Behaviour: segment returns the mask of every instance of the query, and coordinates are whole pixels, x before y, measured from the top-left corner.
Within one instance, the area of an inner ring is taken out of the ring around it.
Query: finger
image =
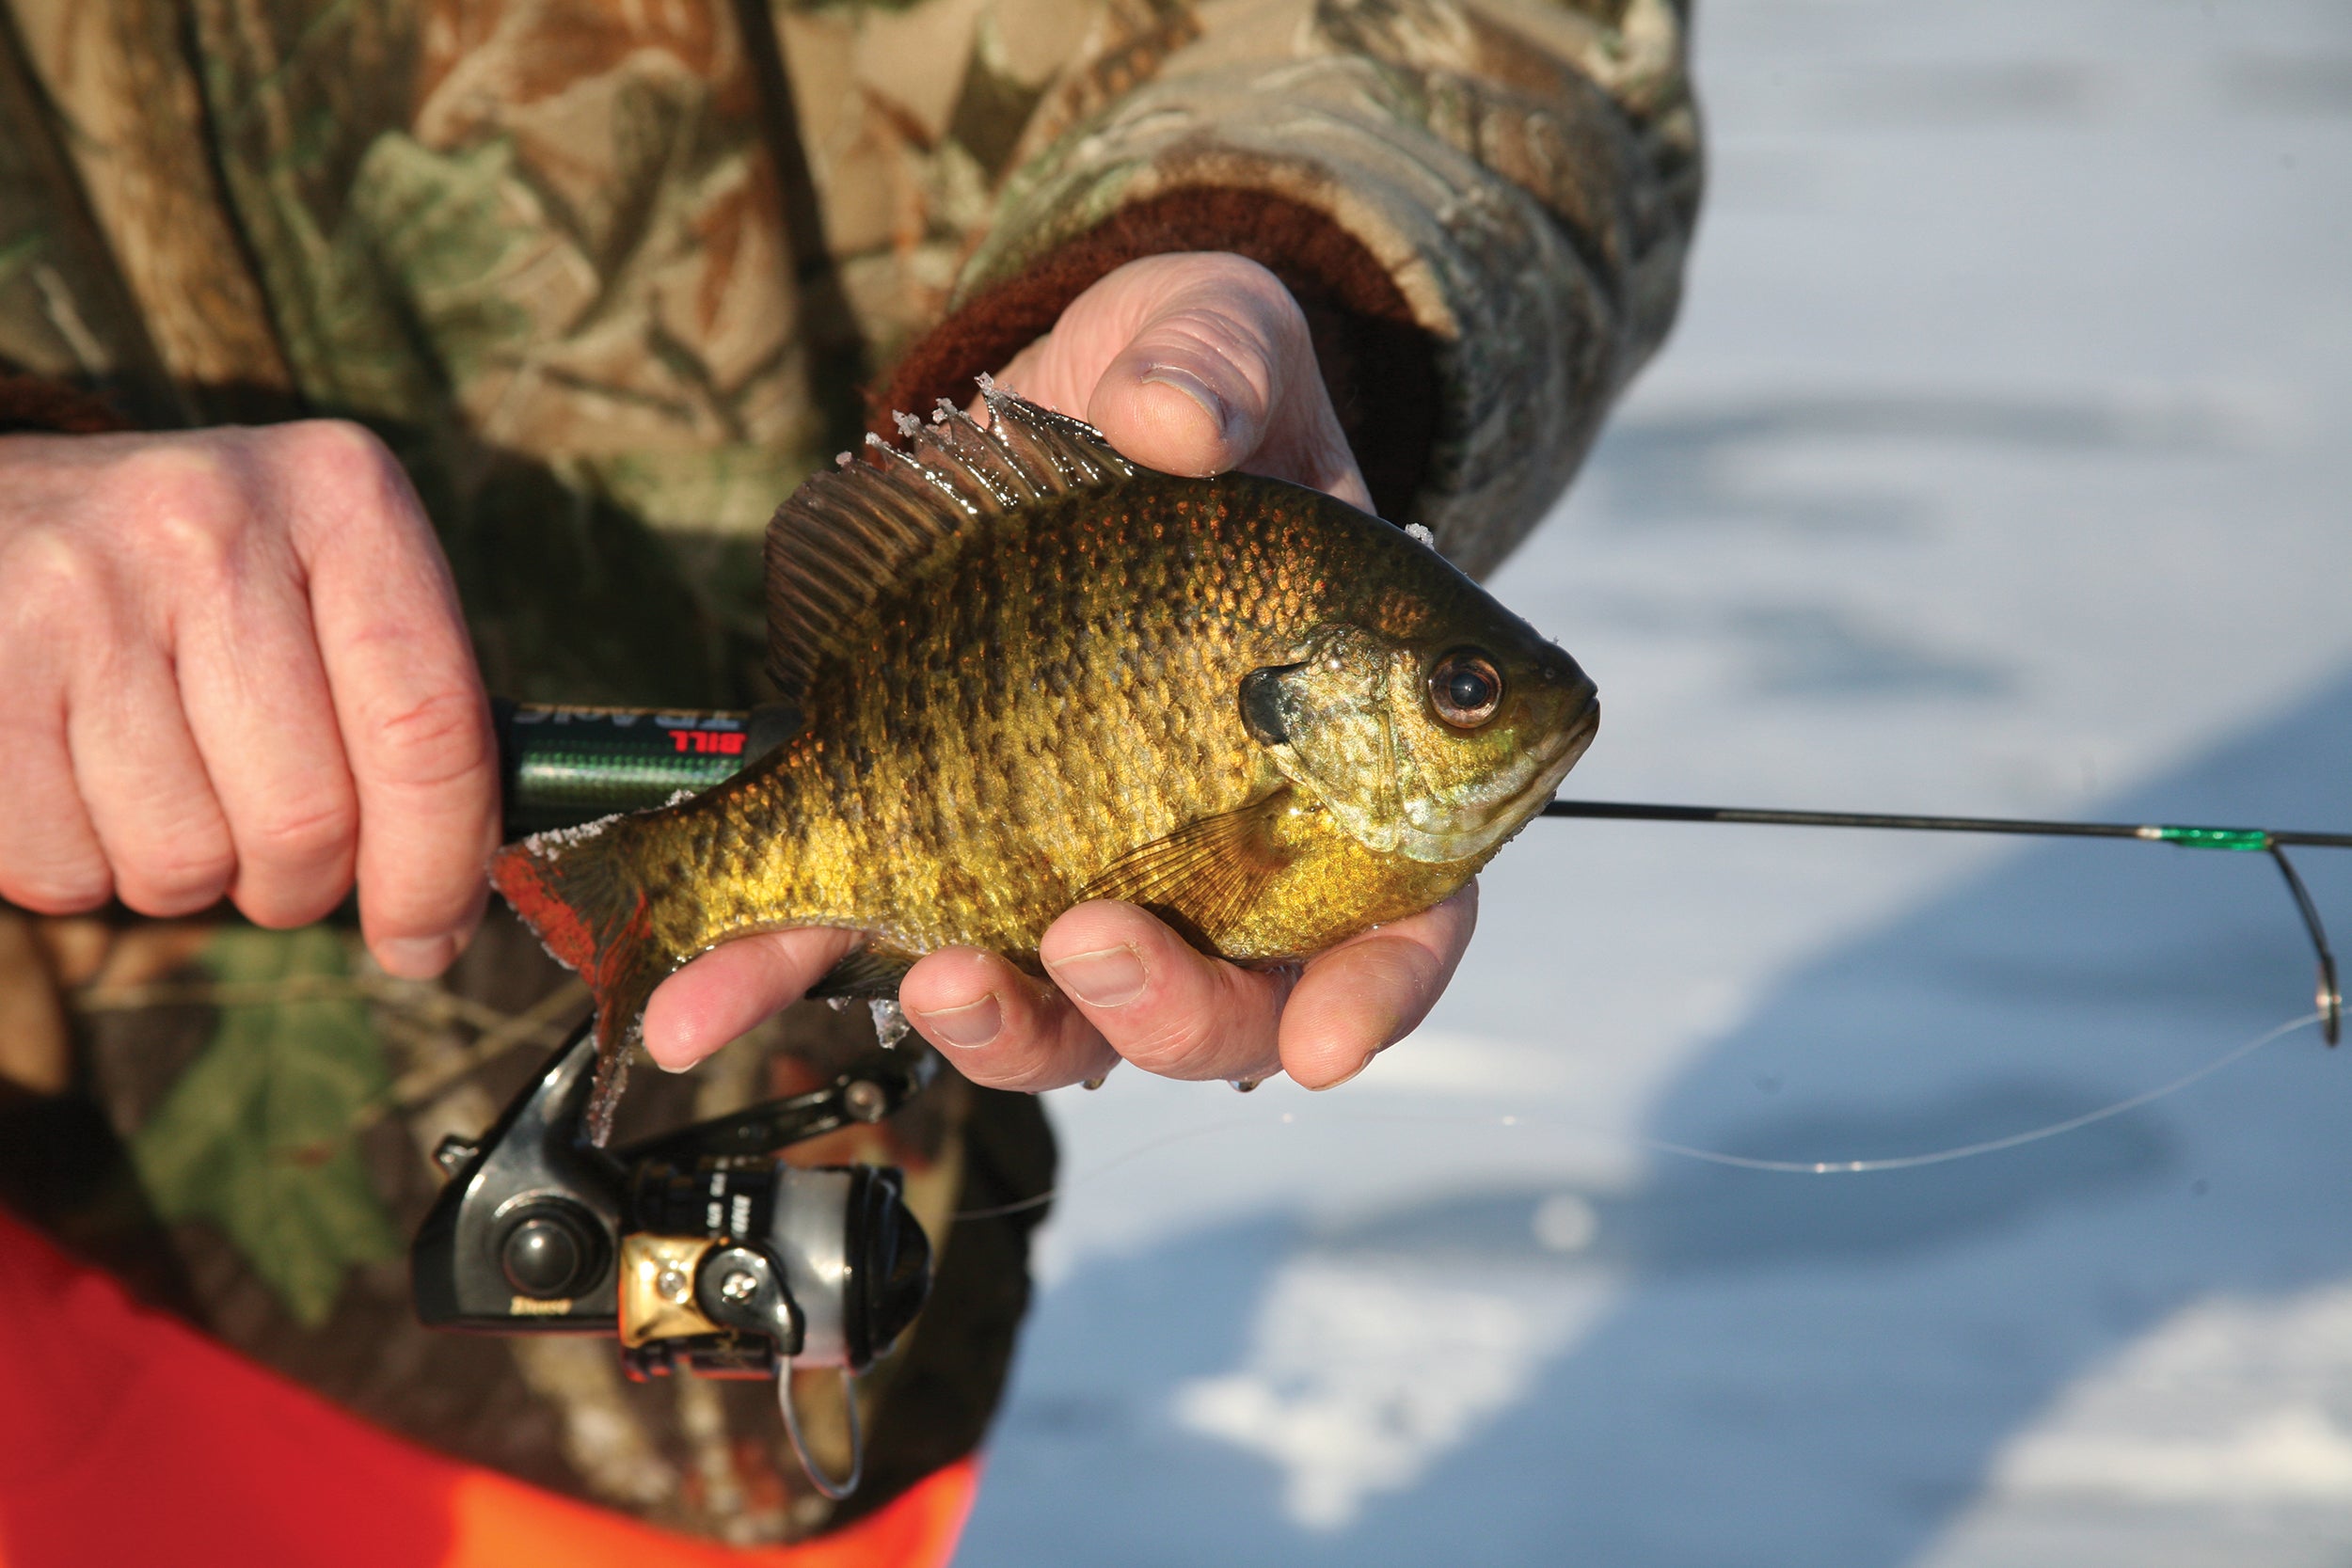
[[[1279,1039],[1281,1066],[1295,1081],[1311,1089],[1331,1088],[1358,1075],[1377,1053],[1416,1029],[1445,989],[1461,958],[1475,927],[1477,897],[1474,881],[1436,908],[1354,937],[1309,961],[1281,1018]]]
[[[730,942],[692,960],[664,980],[653,992],[644,1016],[643,1037],[647,1053],[666,1070],[684,1071],[799,999],[864,940],[860,933],[830,927],[805,927],[748,937]]]
[[[179,618],[179,681],[189,726],[229,828],[236,862],[230,895],[247,916],[262,927],[289,927],[323,917],[351,886],[358,830],[357,800],[296,562],[279,536],[270,534],[259,556],[235,562],[222,592],[201,595]]]
[[[498,780],[487,705],[447,567],[405,477],[381,445],[356,427],[325,422],[287,428],[301,445],[290,459],[304,474],[294,537],[310,570],[311,613],[360,815],[357,869],[363,930],[379,962],[395,974],[422,978],[446,968],[478,920],[487,892],[482,869],[498,834]]]
[[[9,548],[0,565],[0,895],[44,912],[71,912],[101,905],[117,887],[111,853],[141,869],[122,890],[128,900],[164,913],[211,902],[217,892],[203,885],[226,866],[182,866],[196,876],[151,875],[150,848],[182,856],[189,847],[178,827],[203,832],[206,814],[183,796],[207,790],[191,743],[177,723],[179,702],[164,646],[168,622],[91,540],[81,508],[103,516],[110,509],[106,488],[57,458],[93,450],[65,443],[65,450],[38,452],[0,497],[0,527]],[[157,523],[151,554],[164,555],[159,574],[176,579],[182,563],[168,554],[177,534],[204,534],[204,515],[148,506],[135,520]],[[95,801],[85,791],[92,782],[103,793]],[[103,806],[103,836],[93,806]]]
[[[1040,1091],[1102,1077],[1118,1059],[1104,1040],[1057,990],[1030,977],[998,955],[966,946],[941,950],[921,959],[901,982],[899,1000],[911,1024],[945,1052],[964,1076],[990,1087]]]
[[[1232,1079],[1260,1076],[1277,1063],[1277,1024],[1289,981],[1281,974],[1249,971],[1200,955],[1158,919],[1133,905],[1099,900],[1078,906],[1059,918],[1041,941],[1041,958],[1055,984],[1123,1058],[1151,1072],[1179,1079]]]
[[[62,699],[51,689],[44,703],[34,689],[11,688],[0,694],[0,754],[5,756],[8,807],[0,812],[0,899],[45,915],[80,912],[102,905],[112,894],[112,879],[100,840],[82,803],[66,741]]]
[[[235,869],[231,840],[183,710],[183,699],[157,636],[138,633],[119,641],[117,656],[95,666],[74,687],[67,715],[67,742],[76,786],[111,870],[115,891],[123,903],[141,913],[163,918],[189,913],[219,901]]]
[[[1206,475],[1238,467],[1319,488],[1369,510],[1371,499],[1322,380],[1307,323],[1295,301],[1272,272],[1234,255],[1206,254],[1153,258],[1120,270],[1096,287],[1111,296],[1103,308],[1122,312],[1120,341],[1086,401],[1087,417],[1122,451],[1148,466],[1174,473]]]

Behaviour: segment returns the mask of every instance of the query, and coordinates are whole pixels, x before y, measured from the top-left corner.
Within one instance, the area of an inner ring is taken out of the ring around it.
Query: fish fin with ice
[[[1198,946],[1209,949],[1248,911],[1272,878],[1290,863],[1291,855],[1279,846],[1275,827],[1292,800],[1293,787],[1285,784],[1248,805],[1184,824],[1172,832],[1122,854],[1096,875],[1081,889],[1080,899],[1114,899],[1138,904],[1167,921]]]
[[[591,1135],[600,1144],[607,1134],[626,1080],[628,1049],[638,1039],[646,1001],[675,965],[651,935],[646,894],[629,870],[625,852],[629,818],[613,816],[587,826],[532,835],[497,850],[489,864],[490,881],[540,937],[551,956],[582,977],[594,998],[597,1069],[587,1118]]]
[[[811,999],[853,999],[884,1000],[897,998],[898,984],[913,963],[906,956],[864,946],[847,956],[827,972],[806,993]]]
[[[808,677],[866,609],[934,550],[981,521],[1060,496],[1117,485],[1139,471],[1089,425],[1024,401],[988,383],[983,389],[991,423],[984,429],[964,412],[945,406],[928,426],[902,416],[905,450],[868,435],[866,462],[811,476],[786,500],[769,526],[765,546],[770,671],[787,702],[809,708]]]

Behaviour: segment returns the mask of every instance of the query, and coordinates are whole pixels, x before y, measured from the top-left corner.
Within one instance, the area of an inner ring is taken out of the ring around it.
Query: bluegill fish
[[[738,936],[809,925],[856,928],[867,942],[819,987],[819,994],[888,995],[917,957],[954,943],[993,949],[1036,973],[1039,939],[1057,915],[1088,898],[1125,898],[1153,911],[1201,949],[1245,963],[1291,959],[1448,897],[1536,813],[1593,738],[1596,689],[1575,662],[1408,532],[1311,489],[1244,474],[1176,478],[1129,463],[1089,426],[992,389],[988,427],[946,407],[902,450],[872,441],[867,462],[811,478],[780,508],[767,540],[771,673],[803,721],[792,737],[726,782],[675,805],[519,841],[494,858],[494,883],[595,993],[603,1117],[617,1096],[621,1064],[655,985],[691,958]]]

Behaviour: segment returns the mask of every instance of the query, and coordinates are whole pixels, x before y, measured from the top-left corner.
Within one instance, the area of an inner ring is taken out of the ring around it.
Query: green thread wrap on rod
[[[2272,847],[2272,837],[2265,830],[2166,825],[2140,829],[2141,836],[2187,847],[2239,852],[2265,852]]]

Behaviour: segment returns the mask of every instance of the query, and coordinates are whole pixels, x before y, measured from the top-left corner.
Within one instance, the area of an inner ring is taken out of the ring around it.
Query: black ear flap
[[[1282,677],[1303,667],[1298,664],[1259,668],[1244,677],[1239,686],[1239,709],[1244,726],[1255,740],[1265,747],[1286,744],[1290,738],[1282,706]]]

